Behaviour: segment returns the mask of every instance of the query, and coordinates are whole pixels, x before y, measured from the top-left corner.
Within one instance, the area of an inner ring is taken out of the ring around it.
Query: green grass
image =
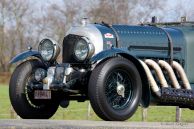
[[[8,90],[8,86],[1,84],[0,85],[0,119],[3,119],[10,118],[10,109],[11,105],[9,99]]]
[[[88,101],[84,102],[81,102],[71,101],[69,107],[64,109],[65,108],[59,108],[55,115],[50,119],[58,119],[77,120],[88,120],[86,119],[93,120],[101,120],[101,119],[97,117],[95,113],[94,113],[91,108],[91,111],[88,119],[88,112],[87,110],[89,102]],[[150,106],[148,109],[147,115],[148,115],[147,121],[154,122],[174,122],[175,120],[175,107],[159,106]],[[9,99],[8,90],[8,86],[1,84],[0,85],[0,119],[10,119],[11,117],[10,112],[11,106]],[[183,122],[194,122],[194,111],[193,111],[189,109],[182,109],[182,118],[181,118]],[[135,114],[127,121],[142,121],[142,109],[143,108],[139,107]],[[16,114],[14,117],[12,116],[14,118],[16,118]]]

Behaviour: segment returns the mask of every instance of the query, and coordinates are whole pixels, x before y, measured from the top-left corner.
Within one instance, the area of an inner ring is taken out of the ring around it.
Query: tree
[[[8,0],[1,0],[0,3],[0,65],[1,69],[0,70],[2,71],[6,71],[8,70],[7,65],[5,61],[7,59],[6,56],[5,50],[6,52],[8,49],[6,42],[6,22],[7,24],[10,18],[10,10],[11,8],[9,4],[12,1]]]
[[[21,51],[23,51],[25,46],[25,34],[26,30],[25,30],[28,23],[28,21],[26,21],[28,17],[27,16],[32,13],[31,12],[29,6],[30,5],[29,1],[23,0],[12,0],[12,2],[10,4],[12,8],[11,12],[12,14],[12,20],[15,24],[15,28],[14,26],[16,33],[17,37],[14,39],[16,39],[18,43],[20,48],[18,49]]]
[[[0,71],[9,71],[10,68],[8,64],[9,60],[18,53],[23,52],[28,45],[34,47],[32,48],[37,48],[39,41],[43,38],[47,37],[55,39],[57,42],[62,43],[65,33],[69,30],[71,26],[77,23],[84,17],[88,17],[91,22],[100,22],[104,21],[110,24],[137,24],[143,22],[149,22],[152,16],[158,16],[160,21],[168,21],[165,18],[167,13],[171,10],[169,6],[165,5],[170,3],[167,1],[150,0],[148,1],[134,0],[85,0],[80,2],[80,0],[62,0],[58,3],[48,0],[46,5],[42,2],[38,2],[38,4],[42,4],[41,11],[37,11],[39,6],[36,5],[37,2],[34,2],[26,0],[0,0]],[[194,11],[192,8],[192,3],[188,0],[184,0],[190,2],[186,8],[183,0],[179,0],[173,7],[174,12],[170,14],[170,18],[174,19],[173,21],[177,20],[182,16],[186,16],[191,17],[187,19],[193,20],[192,15]]]
[[[47,10],[47,15],[46,13],[45,19],[47,22],[47,31],[45,35],[48,37],[52,37],[53,38],[60,43],[62,43],[63,37],[64,39],[65,34],[67,31],[77,19],[77,16],[80,14],[76,13],[80,10],[80,5],[78,1],[75,0],[66,2],[66,0],[62,0],[64,1],[59,5],[54,3],[47,7],[49,8],[45,9]]]
[[[89,15],[93,22],[99,22],[104,21],[111,24],[115,23],[124,24],[128,24],[128,23],[132,24],[136,24],[140,22],[146,22],[151,19],[151,18],[154,14],[157,15],[165,6],[165,2],[156,0],[145,1],[137,0],[99,0],[99,2],[94,2],[95,6],[91,7],[88,11],[88,15]]]
[[[193,18],[194,12],[193,6],[194,2],[194,1],[190,1],[186,0],[182,1],[184,0],[179,0],[175,6],[174,10],[176,13],[175,18],[174,16],[174,20],[179,21],[180,21],[180,18],[184,16],[187,17],[187,20],[194,21],[194,16]]]
[[[27,16],[27,13],[29,10],[28,2],[24,0],[1,0],[0,3],[0,47],[0,71],[6,72],[4,71],[9,71],[10,67],[9,62],[12,57],[19,51],[19,52],[23,50],[25,41],[25,23],[27,18],[24,17]]]
[[[90,7],[92,8],[89,8],[87,13],[92,22],[101,22],[103,21],[111,24],[114,23],[128,23],[128,19],[129,15],[128,10],[129,12],[128,0],[119,0],[121,1],[113,0],[98,0],[100,1],[95,1],[93,2],[93,6]],[[135,0],[132,0],[132,2],[135,2]]]

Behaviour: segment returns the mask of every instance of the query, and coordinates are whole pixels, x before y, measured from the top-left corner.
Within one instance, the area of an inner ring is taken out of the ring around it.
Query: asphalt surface
[[[116,122],[98,121],[74,120],[0,120],[0,129],[194,129],[194,123],[185,123],[167,122]]]

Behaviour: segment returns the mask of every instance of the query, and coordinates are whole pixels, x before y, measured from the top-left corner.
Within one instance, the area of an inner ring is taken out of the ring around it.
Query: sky
[[[194,20],[194,18],[192,18],[194,14],[194,7],[193,9],[194,4],[194,0],[168,0],[168,4],[167,8],[166,6],[167,10],[166,14],[163,15],[166,15],[166,19],[165,17],[166,20],[171,20],[173,16],[174,17],[177,17],[177,13],[181,13],[182,16],[186,14],[186,15],[189,21],[190,20]],[[181,5],[179,9],[177,11],[175,8],[179,1],[180,3],[181,1]]]

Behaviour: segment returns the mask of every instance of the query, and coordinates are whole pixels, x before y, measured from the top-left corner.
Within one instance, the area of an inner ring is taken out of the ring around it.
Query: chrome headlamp
[[[46,73],[47,74],[45,69],[39,68],[37,69],[36,70],[34,76],[36,80],[36,81],[40,81],[44,79],[46,77]]]
[[[52,61],[56,59],[60,52],[60,48],[57,42],[54,41],[50,39],[43,39],[40,43],[38,49],[38,50],[40,53],[42,57],[45,61]]]
[[[74,55],[76,59],[76,60],[81,61],[83,61],[91,57],[94,53],[95,49],[93,44],[91,43],[90,42],[86,37],[81,37],[75,44],[74,51]]]

